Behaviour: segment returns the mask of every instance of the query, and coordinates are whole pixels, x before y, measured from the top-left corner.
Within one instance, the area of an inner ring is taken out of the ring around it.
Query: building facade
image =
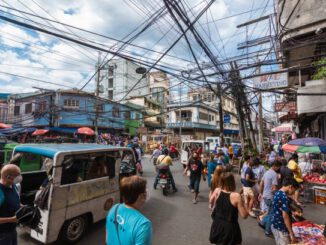
[[[137,132],[137,128],[142,124],[142,118],[134,108],[107,100],[98,98],[92,94],[87,93],[76,90],[58,90],[56,91],[43,93],[39,92],[24,94],[14,94],[10,96],[8,102],[9,106],[8,117],[9,122],[15,125],[23,127],[34,127],[38,128],[47,127],[60,127],[67,128],[90,127],[94,128],[97,119],[98,130],[106,130],[115,133],[124,132],[134,136]]]
[[[99,96],[103,98],[119,102],[125,102],[125,100],[131,97],[140,96],[144,96],[149,94],[149,76],[143,74],[145,69],[130,61],[120,58],[110,60],[104,68],[100,70],[100,79],[99,83],[100,87],[100,91]]]

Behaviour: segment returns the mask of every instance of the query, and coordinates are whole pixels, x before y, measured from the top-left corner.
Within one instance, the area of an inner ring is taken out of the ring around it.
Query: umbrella
[[[92,128],[84,127],[80,127],[82,128],[78,128],[77,133],[80,134],[88,135],[90,136],[95,134],[94,130],[90,129]]]
[[[310,137],[306,138],[301,138],[293,140],[289,142],[282,147],[284,151],[290,152],[305,153],[315,153],[317,154],[322,153],[326,153],[326,141],[322,139],[318,138],[315,138]]]
[[[12,128],[12,126],[4,123],[0,123],[0,128],[4,129],[11,128]]]
[[[32,134],[32,136],[37,136],[47,134],[45,133],[49,132],[49,130],[43,129],[39,129],[35,130]]]

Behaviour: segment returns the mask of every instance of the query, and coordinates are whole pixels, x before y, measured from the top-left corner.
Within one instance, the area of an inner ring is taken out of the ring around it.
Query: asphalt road
[[[191,194],[187,188],[188,178],[182,175],[183,170],[181,164],[176,162],[172,168],[172,170],[178,190],[178,192],[164,197],[160,189],[154,190],[152,189],[154,174],[153,166],[146,158],[144,161],[144,176],[148,181],[149,199],[142,211],[152,222],[153,228],[153,245],[186,245],[190,244],[197,245],[205,245],[210,244],[208,240],[211,222],[210,213],[208,206],[208,189],[207,182],[201,182],[199,200],[198,204],[193,204]],[[249,217],[245,220],[239,219],[242,232],[243,240],[244,245],[260,244],[269,245],[275,244],[273,239],[265,237],[262,230],[259,228],[255,219]],[[82,245],[97,244],[95,245],[105,244],[105,220],[93,225],[85,236],[78,244]],[[316,222],[324,223],[326,207],[315,205],[306,206],[305,213],[306,217]],[[19,244],[40,244],[29,238],[26,233],[19,231]]]

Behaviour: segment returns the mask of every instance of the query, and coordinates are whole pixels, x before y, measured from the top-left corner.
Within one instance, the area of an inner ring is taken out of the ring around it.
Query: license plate
[[[160,179],[159,183],[162,184],[167,184],[167,180],[165,179]]]

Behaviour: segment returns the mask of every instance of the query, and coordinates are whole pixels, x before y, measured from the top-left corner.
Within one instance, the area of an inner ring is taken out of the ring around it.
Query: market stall
[[[305,164],[308,171],[304,171],[303,177],[304,181],[305,197],[306,201],[314,202],[314,203],[322,205],[326,205],[326,164],[325,160],[326,148],[326,141],[322,139],[318,138],[307,137],[293,140],[289,142],[283,146],[283,150],[287,152],[294,153],[298,153],[313,154],[320,158],[311,160],[308,158]]]

